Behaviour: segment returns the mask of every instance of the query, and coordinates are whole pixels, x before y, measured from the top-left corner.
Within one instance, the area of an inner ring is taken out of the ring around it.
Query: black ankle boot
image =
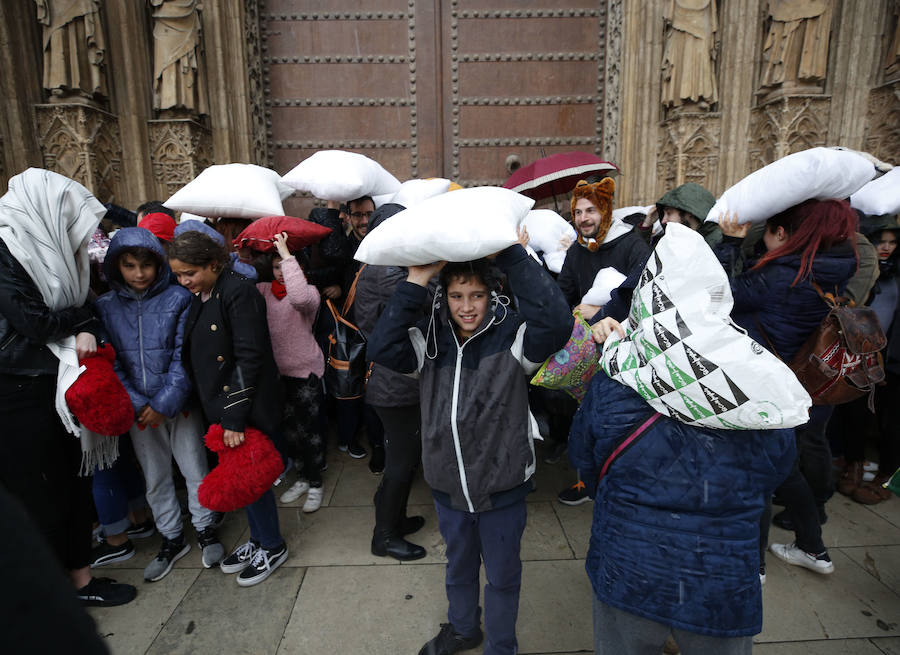
[[[407,541],[400,536],[394,533],[384,533],[376,532],[373,536],[371,548],[372,554],[380,557],[388,556],[401,561],[409,561],[423,558],[426,554],[426,550],[422,547]]]
[[[402,537],[416,532],[425,526],[425,517],[417,515],[412,517],[407,516],[403,517],[398,524],[398,530]]]

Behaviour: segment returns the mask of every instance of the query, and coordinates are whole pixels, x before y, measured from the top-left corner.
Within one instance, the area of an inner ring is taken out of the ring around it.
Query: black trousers
[[[868,410],[868,395],[849,403],[837,407],[829,431],[837,431],[835,437],[840,438],[847,463],[865,461],[866,436],[876,428],[878,433],[879,471],[885,474],[890,474],[900,468],[900,375],[888,372],[885,385],[876,387],[875,396],[875,416]]]
[[[830,447],[825,433],[827,424],[833,410],[833,406],[813,406],[810,412],[810,421],[795,429],[798,453],[798,459],[792,470],[776,492],[784,501],[786,508],[793,522],[797,546],[808,552],[818,553],[825,550],[822,534],[818,508],[823,506],[833,493]]]
[[[384,478],[400,481],[405,481],[411,479],[421,459],[420,414],[418,405],[402,407],[378,407],[374,408],[384,428],[385,463]]]
[[[23,376],[0,374],[0,423],[3,427],[0,439],[0,481],[12,495],[18,499],[46,538],[63,567],[70,570],[88,566],[91,560],[92,491],[91,477],[79,477],[81,450],[79,440],[64,429],[55,409],[56,376]]]

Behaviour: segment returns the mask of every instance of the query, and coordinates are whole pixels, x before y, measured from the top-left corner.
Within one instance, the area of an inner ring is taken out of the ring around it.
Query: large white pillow
[[[445,193],[449,190],[451,182],[447,179],[439,178],[432,178],[428,179],[414,179],[403,182],[396,194],[391,198],[390,202],[394,204],[398,204],[406,208],[411,207],[429,198]]]
[[[569,246],[576,242],[577,235],[573,226],[556,212],[546,209],[538,209],[529,212],[523,222],[529,234],[529,243],[535,250],[543,253],[544,260],[549,270],[559,274],[565,257],[565,253]]]
[[[626,276],[616,269],[612,267],[606,267],[599,270],[596,276],[592,286],[582,298],[581,303],[602,307],[610,301],[612,291],[619,287],[625,281]]]
[[[900,168],[894,168],[882,176],[870,182],[850,197],[851,206],[866,214],[877,216],[887,214],[895,214],[900,212]]]
[[[277,173],[269,169],[251,164],[233,163],[210,166],[168,199],[163,205],[173,210],[213,218],[217,217],[254,219],[266,216],[279,216],[284,214],[282,201],[293,193],[292,189],[281,182]]]
[[[706,220],[717,222],[720,214],[729,211],[737,214],[740,223],[761,222],[793,206],[810,199],[848,198],[872,179],[876,173],[875,166],[856,152],[818,147],[786,156],[752,173],[725,191],[708,213]]]
[[[354,256],[359,261],[370,264],[404,266],[423,265],[443,260],[460,262],[474,260],[497,252],[517,242],[517,228],[533,205],[534,200],[509,190],[497,187],[475,187],[442,194],[427,199],[390,217],[366,235]]]
[[[374,196],[396,193],[400,188],[400,182],[377,162],[361,154],[338,150],[323,150],[315,153],[296,166],[282,178],[283,182],[296,190],[311,193],[314,197],[329,201],[345,202],[365,196]]]

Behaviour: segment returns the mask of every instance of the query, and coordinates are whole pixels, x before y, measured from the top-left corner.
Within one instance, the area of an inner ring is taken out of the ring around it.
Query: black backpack
[[[364,263],[356,274],[346,297],[342,310],[339,313],[331,299],[326,299],[326,304],[334,320],[333,328],[328,337],[328,350],[325,364],[324,379],[327,393],[336,399],[351,399],[360,398],[363,394],[368,376],[368,369],[366,363],[366,339],[358,327],[346,318],[354,302],[356,289],[359,278],[366,265]]]

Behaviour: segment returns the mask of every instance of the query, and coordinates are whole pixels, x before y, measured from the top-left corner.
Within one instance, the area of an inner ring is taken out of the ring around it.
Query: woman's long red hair
[[[801,261],[799,270],[791,286],[804,279],[811,273],[814,257],[818,252],[826,250],[839,243],[850,240],[854,253],[858,257],[854,235],[858,227],[858,217],[845,200],[831,199],[827,200],[809,200],[794,206],[774,216],[767,221],[766,230],[774,233],[781,226],[788,235],[788,239],[783,245],[764,254],[750,270],[758,270],[776,258],[799,253]]]

